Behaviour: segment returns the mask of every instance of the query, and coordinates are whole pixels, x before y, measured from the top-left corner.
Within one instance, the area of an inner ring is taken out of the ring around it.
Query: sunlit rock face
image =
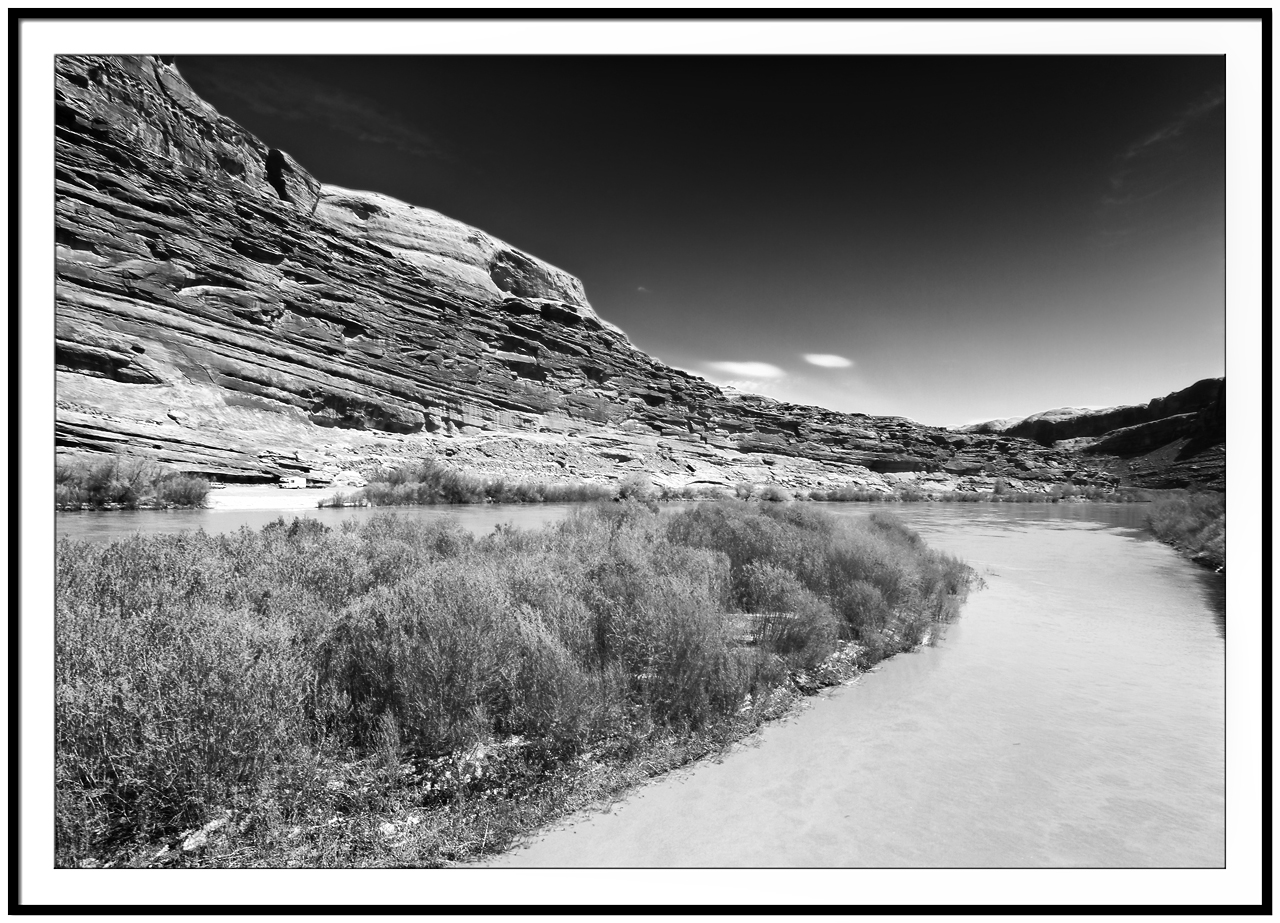
[[[1003,434],[957,434],[895,418],[843,414],[734,394],[647,357],[591,308],[580,280],[494,237],[430,210],[380,195],[323,185],[288,154],[267,146],[198,98],[175,69],[157,58],[58,57],[56,68],[56,287],[57,443],[64,457],[123,451],[185,470],[229,478],[273,480],[281,475],[400,464],[435,455],[482,473],[551,478],[605,479],[643,472],[666,484],[768,482],[790,487],[860,485],[880,490],[914,478],[943,489],[983,489],[998,475],[1035,485],[1096,478],[1109,461]]]
[[[354,191],[327,185],[321,187],[316,216],[338,234],[382,249],[419,269],[435,286],[493,304],[512,297],[554,302],[581,318],[598,321],[579,280],[476,229],[427,208],[420,208],[377,193]]]

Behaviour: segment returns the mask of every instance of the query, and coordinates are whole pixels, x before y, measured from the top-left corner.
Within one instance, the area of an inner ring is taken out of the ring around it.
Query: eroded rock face
[[[635,350],[620,330],[596,316],[578,279],[474,228],[386,196],[322,185],[288,154],[270,148],[198,99],[174,68],[152,58],[59,57],[56,88],[58,446],[64,456],[124,450],[193,472],[246,479],[405,463],[433,454],[493,474],[604,478],[644,471],[667,483],[770,481],[790,486],[854,484],[883,487],[914,477],[961,486],[1004,475],[1032,484],[1098,478],[1107,461],[1004,434],[957,434],[895,418],[843,414],[724,391]]]

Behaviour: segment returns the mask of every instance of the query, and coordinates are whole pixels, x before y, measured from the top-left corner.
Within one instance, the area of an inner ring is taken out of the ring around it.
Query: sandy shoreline
[[[269,485],[233,485],[223,488],[210,490],[207,499],[207,509],[219,511],[281,511],[296,512],[316,509],[319,502],[340,493],[353,493],[357,488],[326,487],[322,488],[284,489]]]

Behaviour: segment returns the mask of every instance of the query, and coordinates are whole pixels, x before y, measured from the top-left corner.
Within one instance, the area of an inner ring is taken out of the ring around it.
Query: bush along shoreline
[[[200,508],[205,507],[210,483],[202,478],[165,470],[153,463],[142,459],[113,456],[98,462],[74,465],[60,465],[55,468],[55,508],[60,511],[81,510]]]
[[[1143,502],[1152,499],[1153,492],[1137,488],[1088,486],[1057,484],[1044,492],[1011,490],[1004,478],[996,478],[990,491],[929,491],[917,485],[901,485],[889,490],[849,485],[828,489],[788,489],[775,484],[738,484],[733,489],[715,484],[675,486],[656,485],[644,474],[632,474],[615,484],[580,481],[552,482],[479,477],[456,469],[430,458],[412,466],[397,469],[385,468],[370,475],[368,485],[352,492],[339,493],[317,502],[317,508],[414,506],[419,505],[493,503],[563,503],[611,500],[674,501],[735,499],[768,501],[879,502],[1058,502],[1062,501]]]
[[[1155,498],[1147,515],[1147,527],[1159,540],[1173,546],[1193,561],[1218,572],[1224,572],[1226,562],[1225,535],[1225,494],[1209,491],[1177,491]]]
[[[726,501],[666,514],[640,502],[591,505],[535,532],[501,528],[479,539],[449,524],[414,522],[385,512],[334,530],[306,518],[226,535],[140,536],[106,545],[61,540],[56,549],[56,864],[60,867],[432,867],[453,864],[503,849],[544,822],[615,795],[653,775],[724,748],[825,685],[840,683],[883,659],[935,639],[978,578],[959,560],[928,548],[920,537],[884,511],[850,521],[801,504],[754,504]]]
[[[1044,492],[1012,490],[1002,478],[996,478],[991,490],[938,491],[910,483],[883,490],[854,485],[825,489],[785,488],[776,484],[739,484],[732,487],[708,483],[677,486],[656,485],[643,473],[634,473],[614,483],[483,478],[451,467],[432,458],[409,467],[381,469],[371,475],[366,486],[319,500],[316,508],[417,506],[422,505],[494,503],[592,503],[606,500],[693,501],[736,499],[774,502],[801,501],[893,503],[900,502],[1145,502],[1157,492],[1134,488],[1057,484]],[[59,511],[163,509],[196,509],[206,507],[211,485],[205,478],[166,470],[144,459],[115,456],[100,461],[57,466],[55,477],[55,509]]]

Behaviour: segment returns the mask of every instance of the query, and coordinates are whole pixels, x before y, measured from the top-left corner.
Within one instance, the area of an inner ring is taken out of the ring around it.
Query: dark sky
[[[380,192],[470,223],[582,278],[594,308],[652,355],[714,381],[799,402],[947,425],[1070,406],[1103,406],[1144,401],[1224,371],[1225,68],[1222,57],[269,57],[178,57],[178,69],[205,99],[269,143],[290,152],[322,182]]]

